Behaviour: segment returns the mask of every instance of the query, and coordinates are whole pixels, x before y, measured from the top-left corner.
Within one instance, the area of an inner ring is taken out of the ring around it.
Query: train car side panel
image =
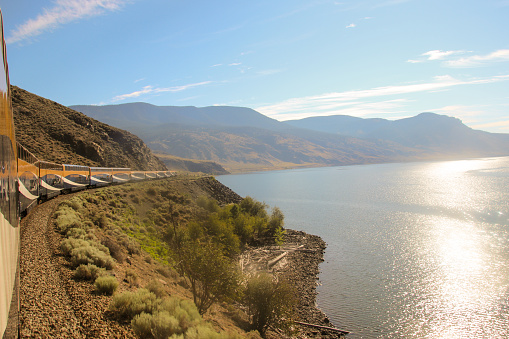
[[[0,77],[0,213],[0,330],[0,337],[9,338],[18,337],[19,311],[19,241],[20,237],[19,228],[17,172],[16,146],[11,104],[7,62],[3,34],[3,22],[0,10],[1,48],[3,65]]]

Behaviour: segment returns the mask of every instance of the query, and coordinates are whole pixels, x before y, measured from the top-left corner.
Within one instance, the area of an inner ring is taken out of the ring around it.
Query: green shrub
[[[72,249],[70,253],[71,257],[71,261],[72,265],[76,267],[82,264],[93,264],[97,266],[105,268],[109,270],[113,269],[114,265],[114,259],[110,256],[96,247],[88,245],[90,246],[85,246],[79,247]]]
[[[70,239],[64,239],[60,244],[60,248],[63,253],[67,256],[71,255],[72,250],[76,248],[85,247],[90,246],[90,245],[89,241],[82,239],[68,238]]]
[[[94,282],[97,278],[106,274],[106,270],[103,268],[97,267],[96,265],[90,264],[85,265],[81,264],[83,265],[78,266],[75,272],[74,276],[76,279],[89,280],[94,280]]]
[[[107,247],[111,256],[119,262],[122,263],[126,260],[126,254],[122,246],[112,237],[106,237],[106,238],[102,240],[102,244]]]
[[[66,205],[61,205],[55,213],[55,218],[56,216],[55,223],[57,228],[60,232],[65,234],[69,229],[74,228],[82,228],[83,226],[80,215],[72,208]]]
[[[122,234],[118,240],[123,247],[125,247],[130,255],[136,254],[140,254],[141,252],[141,246],[134,240],[128,236],[124,234]]]
[[[87,237],[87,233],[84,229],[80,228],[73,228],[75,227],[68,229],[66,235],[67,238],[81,239],[85,239]]]
[[[186,332],[185,338],[188,339],[223,339],[232,338],[234,337],[229,334],[225,333],[219,333],[214,331],[210,326],[204,324],[190,329]]]
[[[101,228],[105,229],[110,227],[111,223],[110,219],[103,213],[97,215],[94,220],[94,224]]]
[[[185,332],[190,328],[196,326],[201,322],[202,322],[202,318],[196,306],[192,301],[178,298],[176,297],[171,297],[163,300],[159,308],[162,310],[167,312],[176,318],[181,329]]]
[[[143,313],[134,317],[131,324],[136,334],[141,338],[146,338],[165,339],[175,334],[179,334],[183,333],[182,329],[179,326],[178,320],[165,311],[160,312],[156,312],[152,314]]]
[[[167,296],[167,294],[162,283],[155,279],[154,279],[150,281],[145,288],[156,295],[157,297],[162,299],[163,297]]]
[[[158,193],[157,192],[153,187],[151,187],[147,189],[146,192],[149,196],[154,196]]]
[[[126,271],[126,280],[130,286],[138,286],[138,276],[134,270],[129,268],[127,268]]]
[[[107,275],[103,276],[99,276],[95,281],[95,286],[96,290],[99,294],[112,295],[116,290],[118,286],[118,282],[115,277]]]
[[[157,309],[161,301],[157,298],[155,294],[150,292],[146,289],[141,288],[134,292],[124,292],[124,293],[115,295],[109,307],[109,309],[117,314],[119,318],[126,320],[131,320],[135,316],[143,312],[147,313],[151,313]]]
[[[263,334],[270,325],[277,325],[278,328],[285,329],[289,329],[290,320],[295,303],[295,292],[286,281],[279,280],[275,280],[270,274],[262,273],[250,279],[248,282],[245,294],[248,312],[251,317],[253,327]]]
[[[140,314],[135,316],[131,321],[131,325],[136,335],[140,338],[152,338],[152,314],[146,313],[144,312]]]
[[[76,211],[80,211],[83,207],[83,202],[80,197],[76,196],[70,199],[65,201],[64,201],[59,205],[62,206],[68,206],[72,208],[72,209]]]
[[[239,205],[242,211],[249,214],[249,215],[254,216],[260,217],[265,219],[267,218],[267,214],[266,209],[267,205],[264,203],[258,201],[248,196],[241,201],[240,205]]]

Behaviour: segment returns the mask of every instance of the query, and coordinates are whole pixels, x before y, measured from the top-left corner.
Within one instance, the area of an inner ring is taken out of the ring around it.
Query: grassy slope
[[[182,225],[194,219],[201,209],[195,204],[198,197],[203,196],[216,199],[221,204],[239,202],[241,198],[232,191],[222,185],[212,178],[196,178],[189,177],[167,179],[147,182],[133,183],[87,191],[79,194],[84,207],[79,211],[84,223],[90,226],[94,235],[102,244],[107,242],[113,257],[117,259],[113,274],[120,279],[119,291],[133,291],[140,287],[146,286],[150,281],[155,280],[162,283],[165,291],[169,295],[192,299],[192,296],[185,281],[175,270],[169,254],[170,249],[165,240],[168,229],[167,211],[170,204],[179,212]],[[243,334],[247,324],[247,317],[243,311],[232,306],[216,304],[204,315],[204,319],[211,322],[217,330],[227,331]],[[84,299],[98,299],[103,298],[90,293],[90,282],[72,281],[73,289],[81,289]],[[107,308],[107,302],[103,307],[104,313]],[[128,323],[122,325],[128,327]]]

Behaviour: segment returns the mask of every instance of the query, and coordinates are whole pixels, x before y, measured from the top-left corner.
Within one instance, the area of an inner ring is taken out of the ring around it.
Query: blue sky
[[[142,101],[158,105],[195,106],[227,105],[249,107],[280,121],[316,115],[343,114],[367,118],[399,119],[427,111],[458,117],[470,127],[487,131],[509,133],[509,0],[255,0],[230,0],[208,1],[186,0],[0,0],[3,14],[11,83],[34,93],[66,105],[83,104],[103,105]]]

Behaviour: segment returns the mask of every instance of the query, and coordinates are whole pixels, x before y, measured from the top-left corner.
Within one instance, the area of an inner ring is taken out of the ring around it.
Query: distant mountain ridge
[[[75,109],[98,120],[129,130],[142,138],[154,151],[184,158],[215,161],[234,171],[258,170],[304,166],[321,166],[445,159],[509,155],[509,135],[489,133],[472,129],[466,126],[458,119],[432,113],[423,113],[414,117],[392,121],[381,119],[364,119],[346,116],[317,117],[281,122],[267,117],[251,109],[242,107],[216,106],[199,108],[190,106],[157,106],[141,103],[98,106],[70,106]]]
[[[278,121],[265,116],[249,108],[224,106],[213,106],[200,108],[192,106],[157,106],[146,103],[138,102],[126,104],[101,106],[80,105],[70,106],[70,108],[96,118],[101,121],[115,126],[119,125],[128,126],[130,122],[134,125],[155,126],[167,123],[196,126],[210,125],[231,126],[245,126],[279,130],[283,125]]]
[[[424,112],[414,117],[401,119],[392,121],[383,119],[364,119],[345,116],[336,116],[314,117],[297,120],[285,121],[290,125],[301,128],[307,128],[319,131],[373,140],[386,140],[395,142],[403,146],[425,150],[432,152],[458,156],[509,155],[508,149],[509,135],[505,134],[494,134],[469,128],[456,118],[428,112]]]

